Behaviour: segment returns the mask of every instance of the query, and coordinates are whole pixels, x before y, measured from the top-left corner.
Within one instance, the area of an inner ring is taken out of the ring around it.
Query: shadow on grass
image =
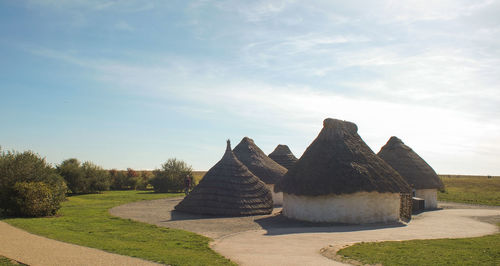
[[[136,194],[144,194],[148,195],[155,194],[179,194],[181,197],[182,192],[156,192],[153,190],[146,190],[144,191],[139,192]]]
[[[141,192],[136,193],[139,194],[147,194],[145,195],[150,194],[158,194],[161,192],[149,191],[143,191]]]

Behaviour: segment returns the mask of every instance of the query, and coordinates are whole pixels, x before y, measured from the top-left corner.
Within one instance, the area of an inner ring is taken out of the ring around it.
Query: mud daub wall
[[[401,193],[400,196],[401,200],[400,205],[400,219],[406,222],[408,222],[410,219],[411,221],[412,207],[412,195],[409,193]]]

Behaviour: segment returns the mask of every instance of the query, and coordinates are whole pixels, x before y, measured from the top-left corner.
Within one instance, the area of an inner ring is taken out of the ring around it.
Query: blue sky
[[[298,158],[320,131],[323,119],[330,117],[352,121],[358,125],[360,135],[375,153],[395,134],[416,151],[439,173],[478,174],[500,175],[500,1],[482,0],[456,1],[172,1],[40,0],[36,1],[0,1],[0,126],[0,144],[4,150],[34,150],[55,164],[69,157],[92,161],[106,168],[154,169],[171,157],[181,158],[198,170],[206,170],[219,160],[225,150],[225,140],[230,137],[234,147],[245,135],[250,137],[268,154],[279,144],[287,144]]]

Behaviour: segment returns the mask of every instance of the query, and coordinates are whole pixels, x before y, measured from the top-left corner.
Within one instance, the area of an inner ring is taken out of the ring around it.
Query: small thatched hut
[[[279,144],[272,153],[269,154],[268,157],[289,170],[296,162],[298,160],[291,151],[287,145],[285,145]]]
[[[377,155],[393,167],[415,190],[415,196],[425,200],[425,209],[432,209],[437,208],[437,189],[444,189],[444,185],[434,170],[416,153],[412,149],[406,145],[398,138],[393,136],[389,140],[381,149]]]
[[[366,144],[357,133],[357,126],[350,122],[328,118],[323,121],[324,127],[296,164],[284,177],[275,189],[283,191],[283,214],[288,217],[296,219],[316,222],[365,223],[398,221],[400,216],[400,192],[409,193],[410,187],[399,174],[375,154]]]
[[[225,216],[239,216],[268,214],[272,212],[273,207],[272,196],[271,192],[262,181],[253,174],[239,161],[231,150],[230,143],[228,139],[225,153],[221,160],[208,171],[200,182],[189,195],[188,195],[174,208],[178,211],[200,214],[218,215]]]
[[[233,151],[237,158],[255,175],[262,180],[273,193],[273,197],[274,205],[281,205],[283,201],[282,192],[274,193],[274,185],[281,180],[281,179],[287,171],[287,169],[277,163],[270,158],[255,144],[253,140],[245,136],[240,143],[235,147]]]

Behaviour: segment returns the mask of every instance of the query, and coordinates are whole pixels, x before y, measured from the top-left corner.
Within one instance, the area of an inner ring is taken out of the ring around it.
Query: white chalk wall
[[[267,188],[272,192],[273,204],[273,205],[277,206],[281,206],[283,203],[283,193],[281,192],[275,193],[274,190],[274,184],[266,184]]]
[[[437,208],[437,189],[418,189],[420,190],[416,190],[415,195],[416,197],[421,198],[425,200],[425,209],[433,209]]]
[[[291,194],[283,193],[283,214],[289,218],[306,221],[319,222],[335,222],[357,224],[398,221],[400,212],[400,193],[357,192],[352,194],[332,195],[312,197],[310,196],[299,196]]]

